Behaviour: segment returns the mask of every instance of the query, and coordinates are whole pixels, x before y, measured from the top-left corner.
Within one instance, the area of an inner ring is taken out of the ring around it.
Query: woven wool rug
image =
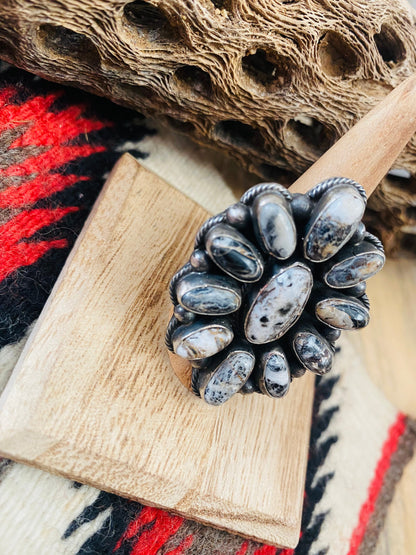
[[[370,554],[374,549],[396,484],[415,444],[414,423],[396,410],[353,362],[361,356],[347,343],[341,342],[347,355],[331,374],[317,380],[301,535],[296,550],[282,550],[252,542],[84,485],[0,458],[0,555],[55,554],[209,555]],[[211,211],[219,212],[255,181],[231,164],[212,163],[214,155],[172,133],[155,128],[138,115],[107,102],[76,91],[50,84],[2,63],[0,73],[0,391],[8,380],[33,323],[40,313],[51,289],[109,171],[123,152],[128,152]]]

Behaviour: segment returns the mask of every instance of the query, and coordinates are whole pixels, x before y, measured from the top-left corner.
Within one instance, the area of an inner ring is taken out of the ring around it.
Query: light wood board
[[[209,216],[202,208],[143,168],[131,156],[125,155],[114,170],[62,273],[0,401],[0,451],[3,455],[148,504],[166,508],[190,518],[274,545],[295,546],[299,537],[313,393],[313,379],[311,375],[293,383],[288,397],[278,401],[257,395],[246,397],[237,395],[221,408],[204,405],[181,385],[170,367],[164,341],[164,333],[171,307],[166,288],[170,277],[189,255],[196,229]]]

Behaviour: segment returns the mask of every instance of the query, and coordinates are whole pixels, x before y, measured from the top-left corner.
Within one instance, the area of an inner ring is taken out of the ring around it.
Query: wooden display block
[[[313,378],[310,374],[293,383],[286,399],[275,400],[258,395],[236,396],[220,408],[208,406],[188,392],[180,383],[170,367],[164,336],[171,309],[167,288],[170,277],[189,255],[196,230],[209,214],[185,196],[142,167],[130,155],[125,155],[116,166],[68,260],[0,401],[0,450],[2,455],[148,504],[169,509],[186,517],[270,544],[291,547],[297,544],[300,528],[313,394]]]

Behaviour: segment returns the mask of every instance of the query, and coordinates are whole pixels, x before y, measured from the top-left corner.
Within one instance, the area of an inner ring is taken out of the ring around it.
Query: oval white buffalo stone
[[[297,239],[296,227],[293,219],[289,202],[281,195],[277,193],[270,192],[258,195],[253,202],[253,208],[255,231],[258,239],[263,246],[264,250],[278,259],[287,259],[292,255],[296,247]]]
[[[257,293],[249,308],[245,320],[245,335],[250,342],[256,344],[264,344],[275,340],[282,336],[296,322],[303,310],[310,295],[313,283],[312,273],[306,265],[300,262],[296,262],[288,266],[279,267],[274,274]]]
[[[260,358],[260,370],[259,385],[261,392],[269,396],[277,398],[283,396],[288,392],[290,384],[290,375],[289,364],[283,351],[279,346],[275,346],[274,348],[262,354]]]
[[[336,254],[339,250],[351,237],[359,225],[365,209],[365,202],[356,188],[352,185],[340,185],[329,190],[322,196],[313,210],[309,221],[306,227],[306,234],[304,240],[304,253],[306,258],[315,262],[321,262],[327,260]]]
[[[349,330],[359,329],[368,325],[369,321],[369,311],[360,301],[349,297],[331,298],[323,299],[316,303],[315,308],[315,314],[318,319],[331,327],[338,329]]]
[[[256,247],[239,232],[232,227],[226,224],[217,224],[208,231],[206,237],[206,247],[209,254],[214,263],[226,273],[240,281],[245,282],[254,282],[259,280],[263,274],[264,264],[260,253]]]
[[[234,335],[230,324],[225,321],[214,321],[207,322],[195,322],[191,324],[178,327],[172,335],[172,344],[175,353],[183,358],[190,360],[195,360],[210,357],[218,353],[229,345],[233,339]]]
[[[217,406],[222,404],[227,401],[244,386],[252,371],[255,363],[255,359],[254,355],[251,351],[243,349],[233,349],[207,376],[202,382],[200,389],[201,396],[208,404]]]
[[[234,312],[240,308],[242,298],[241,295],[241,289],[238,283],[230,277],[204,274],[193,272],[180,279],[177,285],[176,293],[179,303],[186,309],[197,314],[204,315],[224,315]]]
[[[297,331],[294,335],[292,344],[296,355],[303,366],[315,373],[321,375],[326,373],[331,369],[333,360],[333,354],[329,344],[319,333],[314,330],[305,328]]]
[[[334,288],[348,288],[368,279],[377,273],[383,268],[385,261],[385,254],[368,242],[364,242],[350,248],[346,247],[344,252],[340,253],[341,257],[337,256],[324,273],[323,278],[326,284]]]

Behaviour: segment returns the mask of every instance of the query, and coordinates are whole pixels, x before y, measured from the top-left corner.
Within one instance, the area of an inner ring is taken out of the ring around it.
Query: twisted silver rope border
[[[174,332],[180,324],[179,320],[174,316],[172,316],[167,327],[165,335],[165,344],[168,349],[172,352],[174,352],[172,341],[172,336]]]
[[[256,185],[252,187],[240,198],[240,202],[244,204],[250,204],[255,197],[260,194],[266,192],[277,192],[282,194],[288,201],[292,201],[292,196],[290,192],[282,185],[275,183],[269,182],[271,183],[263,183]]]
[[[203,248],[204,244],[204,239],[207,232],[214,226],[221,223],[224,223],[226,219],[225,215],[225,211],[212,217],[205,221],[199,229],[196,235],[195,239],[194,248],[197,249]]]
[[[192,265],[188,262],[178,270],[173,276],[169,284],[169,295],[172,302],[174,306],[177,304],[176,287],[178,281],[183,277],[188,274],[192,271]]]
[[[382,241],[377,237],[369,232],[366,232],[363,240],[368,242],[372,244],[379,250],[384,254],[384,247]]]
[[[319,183],[314,187],[307,193],[309,197],[313,200],[317,200],[327,191],[331,188],[340,185],[351,185],[355,187],[363,199],[367,204],[367,195],[363,187],[359,183],[352,179],[340,177],[333,177],[325,180]]]

